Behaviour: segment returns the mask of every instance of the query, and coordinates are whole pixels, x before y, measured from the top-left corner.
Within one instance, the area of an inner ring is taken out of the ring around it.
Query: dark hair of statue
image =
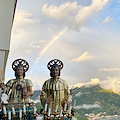
[[[18,67],[22,67],[23,69],[23,79],[25,77],[25,73],[24,69],[22,65],[20,65],[16,67],[15,72],[15,76],[16,78],[20,76],[17,75],[17,69]]]
[[[50,76],[53,77],[52,70],[53,68],[58,67],[59,71],[59,75],[57,76],[60,76],[60,69],[58,65],[53,65],[50,70]]]

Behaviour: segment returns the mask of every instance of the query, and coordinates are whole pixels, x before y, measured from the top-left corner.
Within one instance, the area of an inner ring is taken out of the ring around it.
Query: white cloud
[[[33,90],[42,90],[42,86],[38,81],[37,79],[36,81],[32,81],[33,83]]]
[[[85,87],[88,87],[100,84],[100,80],[98,78],[94,78],[92,79],[88,82],[84,83]]]
[[[106,71],[108,72],[115,71],[120,71],[120,68],[103,68],[98,70],[102,71]]]
[[[84,52],[83,54],[76,58],[71,61],[79,62],[89,60],[94,58],[94,56],[88,53],[88,51]]]
[[[78,97],[84,93],[79,92],[74,96],[77,97]]]
[[[104,19],[103,23],[108,23],[112,21],[112,18],[108,16]]]
[[[83,86],[85,84],[83,83],[78,83],[76,84],[68,86],[71,88],[75,88],[78,87],[79,88]]]
[[[100,80],[97,78],[93,78],[95,79],[91,79],[90,84],[92,85],[96,85],[100,83]]]
[[[11,36],[10,53],[10,57],[13,58],[11,59],[20,57],[22,58],[26,58],[31,54],[32,56],[36,55],[37,51],[42,48],[40,46],[44,44],[44,40],[42,40],[37,36],[38,30],[36,26],[40,21],[40,19],[36,19],[33,15],[33,13],[28,12],[24,10],[16,10],[16,11],[13,24],[12,32]],[[34,51],[34,55],[33,53]]]
[[[89,82],[83,83],[79,83],[72,85],[70,85],[70,88],[73,88],[78,87],[79,88],[83,86],[90,87],[88,86],[100,84],[100,80],[97,78],[93,78],[95,79],[91,79]]]
[[[79,92],[74,96],[77,97],[78,97],[83,94],[90,94],[90,92],[82,92],[84,93]]]
[[[36,40],[36,37],[34,36],[35,32],[34,26],[33,28],[32,25],[35,26],[35,23],[37,23],[41,20],[38,19],[35,19],[33,16],[33,14],[24,10],[17,10],[15,14],[13,25],[11,36],[11,50],[12,48],[15,52],[17,48],[18,49],[22,49],[20,47],[20,45],[24,47],[26,46],[30,47],[27,45],[32,41],[34,40],[32,39]],[[35,46],[31,46],[32,48]]]
[[[91,87],[91,86],[99,84],[102,88],[108,90],[112,90],[117,93],[120,92],[120,78],[118,77],[109,77],[105,80],[100,81],[98,78],[91,79],[89,82],[74,84],[76,85],[71,85],[71,88],[79,87],[79,88],[84,85],[86,87]],[[80,94],[79,92],[78,96]]]
[[[120,92],[120,78],[116,77],[110,78],[110,77],[106,79],[108,80],[104,80],[100,82],[100,86],[105,89],[110,90],[112,90],[116,92]]]
[[[100,105],[95,103],[93,104],[84,104],[81,106],[75,106],[75,109],[89,109],[96,108],[100,108]]]
[[[30,17],[32,17],[32,13],[26,12],[28,11],[21,10],[17,10],[15,14],[14,23],[13,24],[14,26],[13,27],[19,28],[23,27],[23,29],[25,25],[29,24],[33,24],[40,21],[40,19],[34,19]]]
[[[70,28],[74,29],[79,30],[79,27],[87,20],[89,16],[93,15],[93,13],[97,13],[95,12],[102,10],[105,5],[110,1],[108,0],[92,0],[92,1],[91,5],[86,7],[79,5],[78,5],[76,1],[72,3],[70,2],[63,3],[62,5],[58,6],[54,5],[50,5],[50,6],[47,4],[44,5],[42,9],[43,14],[48,17],[54,19],[58,21],[64,25],[66,25]]]
[[[40,40],[38,41],[33,41],[28,45],[26,45],[26,47],[35,49],[39,48],[37,49],[41,48],[41,44],[42,44],[46,41],[44,40]]]

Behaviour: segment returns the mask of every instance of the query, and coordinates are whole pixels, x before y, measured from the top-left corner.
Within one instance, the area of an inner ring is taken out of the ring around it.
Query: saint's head
[[[19,77],[23,77],[24,79],[25,75],[25,72],[28,70],[29,66],[28,62],[22,59],[17,59],[12,63],[12,67],[15,72],[15,76],[16,78]]]
[[[17,77],[21,77],[22,75],[23,79],[25,77],[25,73],[24,69],[22,65],[18,65],[20,66],[16,67],[15,74],[16,79]]]
[[[60,72],[63,67],[63,63],[59,60],[58,59],[54,59],[50,61],[47,66],[50,71],[50,76],[53,78],[58,78],[56,77],[60,76]]]
[[[54,78],[60,76],[60,69],[58,65],[53,65],[50,70],[50,76]]]

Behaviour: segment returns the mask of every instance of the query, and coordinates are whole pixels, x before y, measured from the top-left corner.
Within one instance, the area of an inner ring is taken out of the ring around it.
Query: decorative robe
[[[51,103],[52,111],[53,112],[54,112],[56,107],[56,104],[58,104],[58,111],[60,111],[61,107],[64,107],[65,102],[67,99],[70,103],[72,100],[72,94],[71,96],[70,92],[68,88],[68,86],[66,82],[67,81],[65,81],[60,78],[56,79],[50,78],[52,79],[49,79],[46,81],[45,82],[43,85],[42,90],[40,95],[40,99],[43,106],[44,106],[46,101],[44,100],[47,98],[53,99],[52,100],[52,105]]]
[[[11,88],[11,90],[12,90],[10,95],[9,102],[28,102],[29,100],[29,98],[24,99],[24,95],[23,97],[24,91],[24,87],[26,87],[28,92],[32,92],[32,88],[33,84],[32,84],[31,80],[22,78],[15,78],[17,79],[12,79],[7,82],[6,85],[6,90],[7,88],[6,93],[9,94]],[[16,86],[19,84],[21,84],[22,88],[22,90],[18,91],[17,89],[16,91]]]

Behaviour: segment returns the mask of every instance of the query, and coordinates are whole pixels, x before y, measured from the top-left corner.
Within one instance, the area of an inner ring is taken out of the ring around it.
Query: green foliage
[[[110,93],[114,93],[114,91],[112,90],[106,90],[102,89],[98,92],[105,92]]]
[[[120,115],[120,95],[115,93],[111,90],[106,90],[102,88],[98,85],[97,86],[93,86],[87,87],[84,86],[80,88],[75,88],[73,94],[73,98],[72,105],[74,101],[76,98],[76,106],[82,106],[84,104],[95,104],[96,101],[100,106],[100,108],[84,109],[77,109],[75,113],[75,117],[79,120],[87,120],[87,118],[85,118],[85,114],[89,114],[92,113],[96,114],[100,113],[100,112],[105,114],[106,115],[112,115],[116,114]],[[34,94],[33,98],[34,100],[37,99],[40,94],[41,91],[35,91]],[[36,104],[37,109],[38,113],[42,107],[43,108],[40,102]]]
[[[75,114],[75,118],[77,118],[79,120],[88,120],[86,117],[82,116],[76,112]]]
[[[37,112],[41,112],[40,111],[43,107],[41,104],[41,102],[37,102],[39,103],[36,103]]]
[[[101,112],[106,112],[106,115],[112,115],[116,114],[120,115],[120,95],[119,95],[115,93],[111,90],[105,90],[98,85],[96,86],[86,87],[84,86],[80,88],[76,88],[74,89],[73,98],[72,105],[73,103],[73,102],[76,98],[76,106],[82,106],[84,104],[95,104],[96,101],[100,106],[100,108],[84,109],[77,109],[76,111],[79,116],[83,116],[84,118],[84,114],[88,114],[92,113],[97,114]]]

